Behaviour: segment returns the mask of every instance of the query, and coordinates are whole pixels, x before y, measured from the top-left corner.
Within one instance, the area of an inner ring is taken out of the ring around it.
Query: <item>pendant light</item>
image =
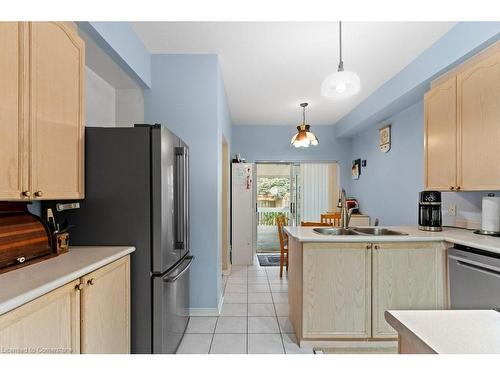
[[[303,110],[303,119],[301,125],[297,126],[297,130],[299,131],[295,134],[291,140],[291,144],[296,148],[303,147],[309,147],[309,145],[317,146],[319,142],[317,138],[310,130],[310,125],[306,124],[305,114],[305,110],[309,103],[301,103],[300,105]]]
[[[329,99],[340,99],[349,97],[357,94],[360,90],[360,80],[358,75],[351,71],[344,70],[342,56],[342,23],[339,21],[339,40],[340,58],[339,60],[338,71],[326,77],[322,84],[321,91],[322,96]]]

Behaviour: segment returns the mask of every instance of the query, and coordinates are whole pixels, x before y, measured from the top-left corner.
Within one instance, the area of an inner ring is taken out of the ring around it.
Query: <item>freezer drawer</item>
[[[186,256],[174,269],[163,276],[153,277],[153,353],[165,353],[163,354],[175,353],[185,331],[189,318],[189,269],[195,256]]]
[[[500,259],[494,257],[471,251],[466,251],[458,249],[452,249],[449,253],[448,258],[450,285],[451,309],[483,309],[500,308]]]

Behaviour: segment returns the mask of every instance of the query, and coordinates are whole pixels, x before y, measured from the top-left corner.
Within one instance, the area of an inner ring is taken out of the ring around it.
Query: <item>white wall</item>
[[[115,112],[116,116],[116,126],[123,127],[132,126],[139,123],[144,123],[144,99],[143,90],[139,89],[116,89],[116,108]]]
[[[116,122],[116,89],[113,87],[91,69],[86,67],[86,112],[85,126],[115,127]]]

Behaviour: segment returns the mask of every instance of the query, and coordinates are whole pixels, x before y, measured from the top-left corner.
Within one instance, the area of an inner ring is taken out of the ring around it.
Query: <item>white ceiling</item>
[[[310,103],[307,114],[308,122],[312,125],[330,125],[335,123],[409,63],[450,29],[455,23],[449,22],[343,22],[343,56],[345,69],[355,71],[360,76],[362,88],[357,96],[340,101],[330,101],[321,97],[320,89],[323,78],[336,70],[338,62],[338,23],[312,22],[133,22],[132,26],[151,53],[182,54],[218,54],[233,124],[238,125],[297,125],[301,119],[299,103],[306,101]]]

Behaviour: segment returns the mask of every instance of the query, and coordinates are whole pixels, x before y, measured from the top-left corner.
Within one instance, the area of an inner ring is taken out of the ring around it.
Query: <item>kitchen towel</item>
[[[482,202],[482,224],[481,228],[484,231],[500,232],[500,197],[483,197]]]

